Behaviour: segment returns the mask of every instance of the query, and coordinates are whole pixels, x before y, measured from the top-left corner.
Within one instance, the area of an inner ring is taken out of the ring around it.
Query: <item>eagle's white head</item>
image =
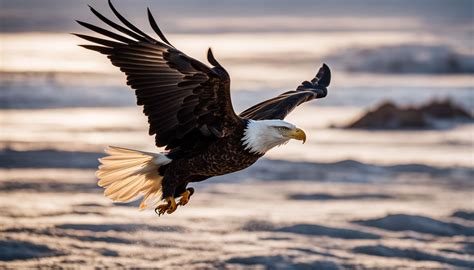
[[[249,120],[242,139],[244,147],[252,153],[263,154],[274,147],[287,143],[291,139],[306,141],[306,135],[303,130],[288,122],[281,120]]]

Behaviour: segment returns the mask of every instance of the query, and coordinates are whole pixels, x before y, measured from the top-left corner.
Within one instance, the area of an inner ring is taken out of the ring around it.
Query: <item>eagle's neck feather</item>
[[[242,139],[242,144],[246,150],[252,153],[257,154],[265,154],[269,150],[275,147],[288,142],[288,139],[275,138],[272,133],[271,126],[278,126],[278,123],[286,123],[281,120],[248,120]]]

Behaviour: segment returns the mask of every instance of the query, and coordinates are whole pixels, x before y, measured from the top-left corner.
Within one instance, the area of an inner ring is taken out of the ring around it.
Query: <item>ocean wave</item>
[[[122,76],[114,75],[49,72],[20,72],[16,73],[6,72],[0,72],[0,109],[39,109],[93,107],[124,107],[128,106],[135,107],[136,101],[135,94],[125,84]],[[402,75],[388,78],[376,75],[371,75],[362,82],[355,82],[357,76],[351,76],[352,83],[336,86],[335,90],[330,90],[330,97],[311,104],[315,106],[351,106],[364,107],[378,103],[388,99],[397,101],[397,104],[404,104],[419,103],[436,98],[448,98],[468,108],[473,102],[471,87],[463,83],[458,87],[455,80],[448,78],[450,85],[445,87],[446,79],[436,80],[430,76],[421,76],[426,81],[430,80],[428,85],[415,85],[411,85],[414,78],[406,78]],[[259,87],[232,87],[233,105],[236,111],[242,111],[259,101],[271,98],[290,88],[283,84],[272,85],[271,81],[263,81]],[[377,85],[376,81],[381,80],[388,85]],[[404,80],[401,84],[394,84],[399,80]],[[343,73],[340,77],[348,77]],[[289,83],[295,86],[299,83]],[[370,82],[375,85],[366,85]],[[395,86],[390,86],[392,81]]]
[[[0,80],[1,84],[0,89],[0,109],[35,109],[77,107],[109,107],[134,106],[135,100],[134,93],[130,91],[124,86],[109,83],[106,76],[99,74],[61,73],[50,72],[28,73],[13,73],[3,72],[4,77]]]
[[[290,181],[294,180],[303,181],[326,181],[350,183],[385,182],[392,181],[395,176],[420,174],[447,177],[451,184],[455,182],[450,176],[456,175],[459,181],[457,185],[469,184],[473,169],[466,167],[455,167],[451,168],[430,166],[422,164],[410,163],[387,166],[361,162],[356,160],[344,160],[330,163],[263,159],[241,173],[215,177],[214,182],[237,182],[252,179],[262,181]],[[98,165],[97,159],[105,155],[99,152],[71,151],[63,151],[51,149],[44,149],[25,151],[19,151],[6,148],[0,150],[0,168],[9,169],[47,168],[76,169],[96,169]]]
[[[332,54],[328,57],[330,63],[334,62],[338,67],[347,71],[354,72],[384,73],[395,74],[465,74],[474,73],[474,54],[470,53],[461,52],[449,45],[432,45],[405,44],[401,45],[392,45],[373,48],[348,48]]]

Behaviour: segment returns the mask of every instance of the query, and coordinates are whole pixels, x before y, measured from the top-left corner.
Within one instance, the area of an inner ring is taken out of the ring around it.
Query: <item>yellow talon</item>
[[[187,204],[189,201],[191,194],[192,194],[190,190],[189,189],[187,190],[180,195],[182,196],[178,204],[179,205],[183,206]]]
[[[163,204],[158,206],[157,207],[155,210],[156,213],[158,210],[158,214],[159,216],[165,214],[165,212],[169,214],[173,213],[177,208],[177,205],[174,199],[174,197],[170,196],[165,198],[167,204]]]
[[[166,211],[168,207],[168,204],[162,204],[164,205],[160,205],[156,207],[155,211],[159,216],[163,215]]]

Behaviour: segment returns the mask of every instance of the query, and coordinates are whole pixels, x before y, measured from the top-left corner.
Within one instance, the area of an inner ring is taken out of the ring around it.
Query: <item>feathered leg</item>
[[[165,213],[171,214],[172,213],[176,210],[177,206],[174,195],[177,186],[176,181],[173,180],[173,178],[165,175],[162,182],[163,192],[163,198],[166,202],[166,204],[164,204],[160,205],[155,208],[155,211],[159,216],[164,214]]]

